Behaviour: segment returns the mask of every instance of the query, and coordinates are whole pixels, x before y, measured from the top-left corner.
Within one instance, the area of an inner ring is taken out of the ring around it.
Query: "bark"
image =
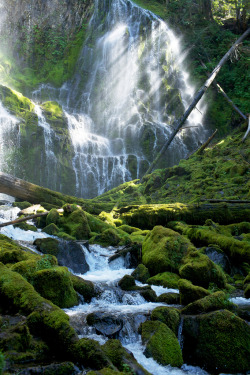
[[[247,137],[247,136],[250,131],[250,114],[248,114],[248,128],[242,140],[243,143]]]
[[[7,222],[0,224],[0,228],[7,226],[16,224],[29,220],[39,217],[48,215],[48,212],[44,212],[37,214],[33,215],[29,215],[23,218],[18,219],[8,222]]]
[[[211,142],[213,138],[214,138],[218,131],[217,128],[215,131],[203,145],[198,149],[197,154],[199,154],[200,155],[204,150]]]
[[[159,160],[170,144],[180,129],[195,107],[212,83],[219,72],[221,68],[226,62],[242,41],[247,38],[250,33],[250,27],[233,45],[223,57],[208,78],[205,83],[198,92],[195,96],[192,102],[186,111],[180,119],[176,122],[176,126],[169,138],[165,143],[153,162],[152,163],[145,174],[146,175],[150,173],[156,165]]]

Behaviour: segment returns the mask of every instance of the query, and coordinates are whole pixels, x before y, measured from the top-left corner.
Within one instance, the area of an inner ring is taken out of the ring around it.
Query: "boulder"
[[[213,262],[205,255],[200,253],[199,251],[191,251],[183,260],[184,264],[180,267],[179,272],[181,278],[190,280],[194,284],[208,289],[209,283],[214,283],[220,288],[225,288],[226,284],[226,278],[224,272]]]
[[[155,320],[160,321],[165,324],[177,335],[178,333],[178,329],[180,322],[180,311],[175,308],[171,307],[157,307],[157,308],[153,310],[151,316],[151,320]]]
[[[183,362],[181,350],[179,343],[175,335],[172,330],[163,323],[159,321],[147,321],[141,325],[142,344],[146,346],[144,353],[146,357],[152,357],[158,362],[163,365],[170,365],[176,367],[182,366]]]
[[[184,279],[180,279],[178,284],[179,288],[180,296],[180,302],[182,305],[186,305],[197,300],[207,296],[210,295],[210,292],[203,288],[198,286],[193,285],[190,281]]]
[[[99,312],[101,313],[92,313],[87,316],[87,323],[92,326],[94,326],[97,332],[105,336],[111,337],[115,338],[123,326],[123,320],[109,314]]]
[[[148,233],[142,245],[142,261],[144,265],[148,268],[151,276],[164,272],[169,271],[171,272],[176,271],[180,268],[182,257],[187,254],[188,250],[194,248],[190,241],[178,233],[170,229],[159,226],[155,226],[152,231]]]
[[[187,316],[184,318],[183,331],[184,340],[183,353],[184,361],[190,363],[200,366],[216,374],[223,373],[244,373],[250,369],[250,326],[243,320],[227,310],[222,310],[196,316]]]
[[[139,264],[136,269],[135,269],[131,275],[137,280],[145,284],[150,276],[148,269],[143,264]]]
[[[164,293],[157,297],[157,302],[162,302],[168,304],[180,304],[180,297],[179,293]]]
[[[211,245],[211,246],[205,248],[204,253],[204,254],[208,256],[210,260],[221,267],[226,273],[230,274],[231,270],[231,266],[230,261],[228,257],[219,247],[215,245]]]
[[[250,273],[248,273],[248,274],[244,280],[243,284],[244,294],[245,298],[250,298]]]
[[[175,273],[169,272],[162,272],[164,273],[160,273],[148,279],[148,284],[159,285],[168,288],[173,288],[177,289],[178,287],[178,282],[180,278],[180,276]]]

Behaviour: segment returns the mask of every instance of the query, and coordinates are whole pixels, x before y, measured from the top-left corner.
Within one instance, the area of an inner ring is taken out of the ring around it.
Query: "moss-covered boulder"
[[[214,283],[220,288],[225,288],[226,284],[226,278],[224,273],[221,268],[220,268],[205,255],[200,253],[199,251],[191,251],[183,260],[184,264],[180,267],[179,271],[181,278],[190,280],[193,284],[201,286],[208,289],[209,283]]]
[[[41,106],[43,110],[44,116],[45,114],[46,119],[52,127],[57,128],[66,128],[67,126],[67,120],[61,106],[55,101],[46,101],[48,102],[44,102]]]
[[[60,220],[60,216],[58,210],[54,208],[52,209],[51,209],[46,217],[46,226],[50,225],[51,224],[55,224],[55,225],[59,224]]]
[[[227,310],[221,310],[198,316],[189,316],[185,317],[183,327],[184,343],[183,352],[184,360],[200,366],[208,370],[217,374],[222,373],[245,373],[250,368],[250,327],[246,322]]]
[[[110,228],[105,230],[100,234],[96,235],[95,236],[91,238],[90,243],[97,243],[104,246],[116,246],[120,243],[121,239],[121,237],[120,237],[115,229]]]
[[[34,245],[38,247],[36,248],[43,253],[53,255],[57,257],[58,256],[59,248],[59,241],[53,238],[44,238],[42,239],[37,239],[34,241]]]
[[[78,240],[87,239],[90,237],[90,230],[87,218],[85,212],[80,208],[76,207],[76,209],[69,213],[68,210],[66,212],[66,208],[64,205],[64,213],[63,218],[61,221],[61,226],[65,232],[72,236]],[[66,205],[67,207],[70,206],[74,206],[76,205]]]
[[[80,363],[84,363],[85,366],[88,367],[95,369],[101,369],[105,367],[110,365],[112,369],[112,364],[101,348],[98,342],[94,340],[86,338],[82,338],[73,344],[71,348],[73,357],[75,361]]]
[[[180,367],[183,363],[182,355],[180,346],[176,337],[172,330],[163,323],[159,321],[147,321],[141,325],[141,329],[142,341],[146,347],[144,353],[146,357],[152,357],[158,362],[163,365],[169,365],[173,366]]]
[[[182,314],[197,314],[206,313],[211,311],[223,309],[233,310],[237,307],[231,302],[230,302],[224,292],[220,291],[219,291],[198,300],[189,304],[182,309]]]
[[[180,312],[178,309],[171,307],[157,307],[157,308],[153,310],[151,316],[151,320],[156,320],[166,324],[177,336],[178,333],[178,329],[180,321]]]
[[[180,304],[180,297],[179,293],[164,293],[157,297],[157,302],[162,302],[168,304],[176,304],[176,305]]]
[[[123,348],[119,340],[113,339],[109,339],[102,347],[102,348],[104,352],[118,370],[122,371],[122,374],[126,373],[146,375],[150,375],[149,374],[142,366],[138,364],[133,355]],[[116,373],[113,374],[117,374],[117,371]]]
[[[180,279],[178,283],[179,290],[180,296],[180,303],[184,305],[186,305],[197,300],[205,297],[210,295],[210,292],[203,288],[198,286],[193,285],[191,282],[185,279]]]
[[[72,274],[70,274],[70,277],[73,284],[74,290],[78,293],[83,297],[85,302],[90,302],[92,298],[96,296],[95,287],[94,289],[94,284],[90,281],[82,279],[82,278]]]
[[[145,287],[145,289],[140,290],[140,294],[146,301],[151,302],[156,302],[157,298],[157,296],[155,292],[156,291],[154,291],[149,287]]]
[[[249,273],[244,280],[243,286],[245,298],[250,298],[250,273]]]
[[[54,235],[54,236],[59,234],[60,230],[54,223],[52,223],[48,225],[44,228],[43,229],[42,231],[50,235]]]
[[[143,243],[142,248],[142,261],[144,265],[148,268],[152,276],[164,272],[169,271],[173,272],[178,270],[180,266],[182,258],[187,254],[187,252],[194,248],[188,239],[185,238],[178,233],[170,229],[160,226],[156,226],[146,237]]]
[[[62,308],[66,308],[74,306],[78,303],[78,297],[73,287],[73,284],[71,280],[70,274],[66,268],[62,267],[53,267],[55,268],[46,269],[38,271],[34,274],[33,279],[33,284],[35,288],[44,298],[48,299],[58,306]]]
[[[175,273],[169,272],[162,272],[164,273],[160,273],[148,279],[148,284],[157,285],[159,285],[168,288],[172,288],[177,289],[178,287],[178,282],[180,278],[180,276]]]
[[[131,275],[137,280],[145,284],[150,276],[148,269],[143,264],[139,264],[135,270],[133,271]]]
[[[134,290],[136,286],[134,277],[130,275],[125,275],[118,283],[119,287],[123,290],[129,291],[130,290]]]
[[[4,263],[5,264],[11,263],[12,264],[35,257],[35,255],[33,255],[27,251],[23,251],[28,249],[26,249],[19,245],[14,241],[7,237],[7,236],[0,234],[0,262]]]

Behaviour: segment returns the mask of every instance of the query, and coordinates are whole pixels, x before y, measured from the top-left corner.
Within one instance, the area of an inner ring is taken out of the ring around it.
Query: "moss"
[[[21,201],[23,202],[13,202],[12,206],[15,207],[17,207],[21,209],[22,210],[27,208],[31,206],[32,206],[32,204],[26,201]]]
[[[57,102],[53,101],[48,101],[44,103],[41,106],[44,112],[46,119],[51,126],[55,128],[63,128],[67,127],[67,120],[62,109],[62,108]]]
[[[0,262],[2,262],[5,264],[10,263],[14,263],[32,258],[33,255],[23,250],[28,250],[23,247],[17,244],[16,242],[1,234],[0,235]]]
[[[227,310],[223,310],[201,315],[196,318],[195,324],[198,327],[192,332],[188,329],[189,323],[192,319],[192,317],[184,321],[183,331],[185,335],[185,339],[189,341],[189,337],[193,337],[192,342],[192,353],[196,363],[201,365],[210,371],[218,373],[228,373],[243,373],[249,369],[250,363],[250,328],[246,322]]]
[[[27,113],[35,111],[34,110],[34,105],[29,99],[25,97],[20,93],[13,90],[5,86],[0,85],[0,98],[4,106],[18,117],[24,119],[25,121]]]
[[[29,231],[37,232],[37,228],[33,225],[28,224],[24,222],[20,222],[22,223],[20,223],[14,225],[15,229],[16,227],[26,231],[31,230]]]
[[[153,310],[151,316],[151,320],[155,320],[160,321],[168,326],[175,334],[176,336],[178,333],[178,329],[180,321],[180,312],[176,308],[168,307],[157,307],[157,308]]]
[[[243,284],[244,294],[245,298],[250,298],[250,273],[248,273],[248,274],[244,280]]]
[[[61,222],[61,226],[65,232],[74,237],[78,240],[84,239],[88,239],[90,234],[90,230],[87,218],[85,213],[82,209],[78,208],[73,211],[73,212],[69,213],[65,213],[65,209],[64,212],[64,218]]]
[[[182,314],[196,314],[205,313],[216,310],[225,309],[231,310],[235,309],[236,306],[228,300],[228,298],[225,294],[224,292],[220,291],[214,293],[187,305],[187,306],[182,309]]]
[[[72,346],[72,353],[76,361],[81,363],[88,367],[95,369],[101,369],[110,364],[105,354],[102,350],[99,344],[99,343],[94,340],[85,338],[83,338],[78,341]]]
[[[59,233],[60,229],[53,223],[52,223],[48,225],[44,228],[43,228],[42,232],[44,232],[50,235],[57,235]]]
[[[133,290],[136,286],[134,277],[129,275],[125,275],[118,283],[119,287],[123,290],[128,290],[126,291]]]
[[[159,285],[160,285],[167,288],[178,288],[178,282],[180,278],[177,274],[169,272],[162,272],[164,273],[160,273],[148,279],[148,284]]]
[[[35,288],[44,298],[48,299],[58,306],[62,308],[68,308],[73,306],[78,303],[78,298],[73,286],[70,275],[66,267],[55,267],[54,268],[46,269],[38,271],[34,274],[33,280],[33,284]]]
[[[91,239],[90,243],[97,243],[104,246],[106,245],[109,246],[116,246],[120,243],[121,239],[115,230],[110,228],[105,230],[100,234],[99,234],[92,239]]]
[[[190,281],[184,279],[180,279],[178,283],[179,290],[180,294],[180,300],[181,304],[185,305],[195,301],[202,298],[210,295],[210,292],[203,288],[198,286],[193,285]]]
[[[140,231],[138,228],[129,226],[130,225],[123,225],[119,226],[120,227],[118,228],[122,230],[129,234],[133,234],[132,233]]]
[[[60,218],[60,216],[57,210],[58,209],[52,208],[54,209],[51,209],[46,217],[46,226],[50,225],[51,224],[55,224],[55,225],[59,224]]]
[[[131,275],[137,280],[143,283],[147,283],[146,282],[150,276],[148,269],[142,264],[139,264],[136,269],[135,269]]]
[[[91,281],[87,281],[83,279],[80,277],[70,274],[70,277],[73,284],[73,286],[76,292],[80,294],[80,295],[84,297],[84,301],[86,302],[90,302],[91,300],[96,294],[94,287],[94,285]]]
[[[141,327],[142,342],[146,347],[144,354],[148,357],[152,357],[158,362],[163,365],[169,365],[179,367],[183,364],[182,353],[177,339],[175,335],[170,328],[167,327],[164,323],[157,321],[148,321],[143,323]]]
[[[172,230],[161,226],[156,226],[146,237],[143,243],[142,248],[142,261],[145,266],[149,269],[151,275],[155,275],[167,271],[177,271],[181,263],[182,258],[189,250],[193,248],[192,244],[185,238]]]
[[[180,304],[180,297],[179,293],[164,293],[157,297],[157,302],[162,302],[168,304]]]
[[[34,245],[36,245],[38,250],[45,254],[49,254],[52,255],[57,256],[59,251],[59,241],[53,238],[45,238],[43,239],[37,239],[34,241]]]

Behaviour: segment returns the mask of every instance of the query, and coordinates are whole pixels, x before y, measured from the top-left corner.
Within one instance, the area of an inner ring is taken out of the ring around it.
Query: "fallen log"
[[[167,149],[172,142],[174,138],[181,128],[182,126],[198,103],[212,83],[222,67],[226,62],[242,41],[247,38],[250,33],[250,29],[249,27],[233,45],[223,57],[207,79],[205,83],[197,93],[194,98],[192,102],[181,118],[175,122],[175,127],[173,131],[170,136],[164,144],[154,160],[151,164],[148,169],[144,175],[141,179],[146,175],[151,173],[153,169],[156,165],[163,154]]]
[[[116,212],[116,217],[122,220],[128,225],[143,229],[151,229],[157,225],[167,226],[170,221],[183,221],[188,224],[203,225],[207,219],[210,219],[217,223],[226,225],[227,224],[237,223],[248,220],[246,219],[250,217],[250,203],[244,203],[232,204],[223,202],[219,203],[183,204],[184,203],[167,204],[158,204],[123,207],[115,210]]]
[[[37,214],[33,215],[29,215],[23,218],[12,220],[14,221],[7,222],[0,224],[0,228],[7,226],[16,224],[26,221],[31,220],[35,218],[48,215],[49,212],[47,211],[45,212],[44,212]]]
[[[106,204],[91,202],[91,200],[79,198],[72,196],[67,195],[42,187],[7,174],[0,171],[0,193],[3,193],[33,204],[44,203],[50,204],[58,207],[62,207],[66,203],[75,204],[81,206],[84,210],[94,214],[99,214],[103,210],[107,211],[113,208],[113,204],[110,205],[110,207]]]

